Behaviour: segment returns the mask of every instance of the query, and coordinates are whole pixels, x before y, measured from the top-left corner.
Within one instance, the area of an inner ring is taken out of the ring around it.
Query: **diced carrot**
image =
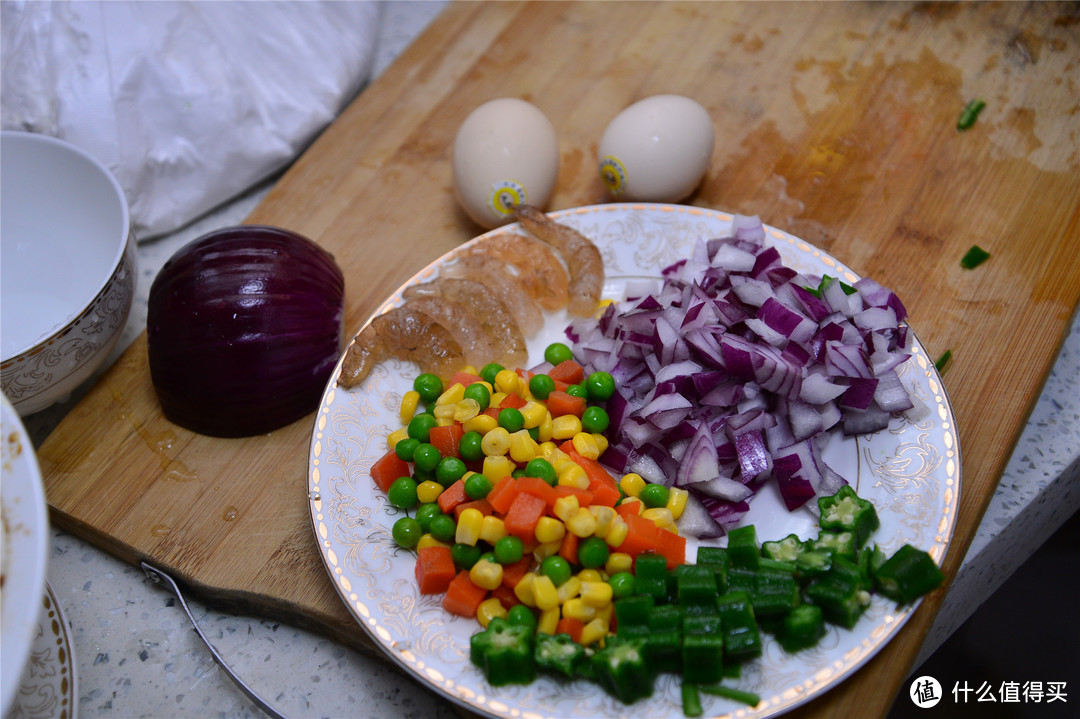
[[[461,514],[465,509],[474,508],[480,511],[483,515],[488,516],[493,514],[493,509],[489,501],[485,497],[477,500],[465,501],[457,505],[453,508],[455,520],[459,519]]]
[[[509,509],[504,516],[504,525],[508,534],[521,538],[523,541],[534,537],[535,527],[541,516],[545,514],[546,504],[544,500],[532,494],[519,492],[515,497]]]
[[[527,402],[524,398],[516,394],[510,393],[505,396],[499,404],[499,408],[510,408],[519,409],[525,406]]]
[[[457,573],[457,569],[453,561],[449,547],[441,546],[429,546],[418,549],[415,572],[418,585],[421,594],[440,594],[446,591]]]
[[[570,383],[565,382],[557,380],[555,380],[554,387],[555,390],[561,391],[565,392],[570,386]]]
[[[556,629],[556,634],[569,634],[572,640],[579,644],[585,624],[582,620],[568,617],[564,617],[559,620]]]
[[[622,496],[614,479],[599,462],[582,456],[575,451],[571,441],[566,441],[560,447],[571,459],[585,470],[589,483],[588,489],[593,495],[592,503],[613,508]]]
[[[548,484],[545,480],[535,477],[522,476],[517,479],[518,491],[532,494],[543,500],[548,510],[552,509],[555,502],[560,496],[555,490],[555,488]]]
[[[507,475],[497,481],[489,492],[486,498],[492,507],[494,511],[500,514],[504,514],[508,511],[510,506],[519,490],[517,483],[517,479],[511,475]]]
[[[482,412],[482,413],[497,419],[500,411],[498,407],[489,407]]]
[[[657,543],[657,552],[663,555],[667,560],[668,570],[678,566],[686,563],[686,538],[667,530],[658,528]]]
[[[552,417],[557,417],[567,415],[574,415],[580,418],[586,408],[587,403],[585,398],[574,396],[564,391],[556,390],[550,393],[546,401],[547,408]]]
[[[429,442],[439,450],[442,457],[458,457],[458,447],[460,439],[464,433],[463,425],[455,421],[452,425],[442,425],[431,428]]]
[[[446,386],[448,388],[459,382],[463,387],[467,387],[471,384],[483,381],[482,378],[474,374],[459,370],[453,373]]]
[[[411,475],[409,464],[397,456],[394,450],[390,450],[372,465],[370,473],[377,486],[384,492],[388,491],[391,484],[401,476],[407,476]]]
[[[547,374],[554,380],[565,382],[569,384],[580,384],[584,379],[584,370],[581,364],[572,359],[567,359],[554,366]]]
[[[459,505],[470,500],[465,492],[465,484],[464,479],[459,479],[447,488],[438,496],[437,503],[443,513],[448,514],[452,511]]]
[[[627,536],[617,548],[618,552],[629,554],[634,557],[644,552],[653,552],[663,555],[667,561],[667,565],[669,569],[685,563],[685,551],[686,539],[674,533],[657,527],[655,523],[648,519],[635,515],[628,515],[623,517],[628,526]]]
[[[585,507],[590,506],[593,502],[593,496],[590,491],[569,485],[557,485],[554,489],[556,493],[559,497],[570,495],[575,495],[578,499],[579,506]]]
[[[617,504],[615,507],[615,511],[624,518],[628,515],[638,516],[639,512],[639,501],[630,501]]]
[[[491,596],[498,599],[504,608],[508,610],[521,603],[514,591],[512,587],[504,583],[499,586],[495,589],[491,591]]]
[[[517,562],[503,566],[503,584],[511,588],[515,587],[521,579],[530,569],[532,562],[531,552]]]
[[[458,572],[447,588],[442,601],[442,606],[445,611],[464,617],[474,618],[478,607],[487,596],[487,590],[479,587],[470,580],[468,571],[463,569]]]
[[[572,565],[578,565],[578,555],[579,537],[572,532],[567,531],[564,536],[559,551],[559,555],[568,561]]]

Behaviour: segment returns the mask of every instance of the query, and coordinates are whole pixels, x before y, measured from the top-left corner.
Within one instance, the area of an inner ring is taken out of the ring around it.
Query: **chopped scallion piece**
[[[935,363],[935,367],[939,373],[943,373],[945,368],[950,361],[952,356],[951,350],[947,349],[937,360]]]
[[[979,114],[985,107],[986,103],[980,99],[975,99],[968,103],[960,115],[957,125],[957,129],[962,131],[968,129],[973,126]]]
[[[974,244],[965,254],[961,260],[961,266],[965,269],[973,269],[984,262],[990,257],[990,253]]]
[[[761,701],[760,696],[754,693],[739,690],[719,684],[713,684],[711,685],[699,685],[698,690],[711,695],[718,696],[740,702],[752,707],[757,706]]]

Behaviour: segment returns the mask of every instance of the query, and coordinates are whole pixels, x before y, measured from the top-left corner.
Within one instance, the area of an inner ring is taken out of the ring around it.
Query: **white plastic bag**
[[[141,240],[171,232],[258,183],[289,163],[342,110],[370,77],[380,12],[377,2],[4,2],[0,22],[2,28],[0,106],[3,128],[39,132],[60,137],[90,152],[112,170],[127,194],[136,236]]]

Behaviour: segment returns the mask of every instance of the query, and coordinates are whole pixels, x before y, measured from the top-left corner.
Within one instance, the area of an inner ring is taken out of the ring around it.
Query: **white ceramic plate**
[[[78,698],[75,653],[68,626],[60,605],[51,587],[46,584],[46,590],[41,600],[36,606],[39,610],[33,639],[28,659],[24,667],[18,690],[8,716],[23,719],[67,719],[77,716]]]
[[[2,510],[2,545],[0,551],[3,579],[0,594],[0,638],[0,711],[5,712],[12,702],[36,630],[40,598],[44,589],[49,536],[46,500],[39,467],[32,443],[17,413],[6,396],[2,396],[2,409],[0,413],[0,453],[2,460],[0,499]]]
[[[474,712],[501,717],[682,716],[679,680],[668,674],[657,680],[654,696],[628,707],[609,697],[595,685],[582,681],[569,683],[543,678],[528,686],[491,688],[468,660],[468,638],[480,627],[475,621],[449,615],[440,606],[441,596],[420,596],[414,577],[414,553],[396,547],[390,529],[401,512],[390,506],[367,474],[372,463],[386,451],[386,436],[401,425],[397,415],[402,396],[419,370],[411,364],[392,361],[379,365],[361,386],[349,392],[336,386],[340,365],[332,376],[316,416],[309,458],[310,511],[319,549],[335,587],[359,623],[383,650],[411,675]],[[926,407],[918,420],[895,418],[888,429],[858,439],[835,436],[824,450],[825,460],[854,484],[859,494],[875,503],[883,525],[873,537],[889,553],[907,542],[927,550],[940,564],[953,532],[961,485],[959,445],[952,410],[931,358],[915,339],[912,358],[902,367],[900,375],[909,392]],[[913,612],[876,597],[853,631],[831,629],[818,646],[795,655],[785,654],[775,642],[767,642],[763,657],[745,666],[734,687],[759,694],[763,701],[754,709],[723,699],[701,695],[707,716],[765,717],[783,713],[841,682],[889,641]],[[611,204],[551,213],[555,218],[582,231],[601,248],[608,279],[604,296],[617,298],[626,282],[619,277],[658,276],[661,268],[689,255],[695,241],[730,235],[731,214],[684,206]],[[794,531],[804,538],[816,533],[816,520],[808,511],[786,512],[776,491],[763,490],[755,497],[745,523],[755,523],[760,539],[778,539]],[[768,241],[779,249],[787,265],[807,275],[831,274],[852,283],[859,277],[831,257],[792,235],[767,227]],[[549,342],[562,339],[567,317],[550,315],[543,331],[530,341],[530,360],[536,363]],[[453,252],[412,277],[407,285],[429,279]],[[401,302],[401,289],[379,311]],[[489,235],[514,230],[513,225],[493,230]],[[696,551],[688,542],[687,556],[691,561]]]

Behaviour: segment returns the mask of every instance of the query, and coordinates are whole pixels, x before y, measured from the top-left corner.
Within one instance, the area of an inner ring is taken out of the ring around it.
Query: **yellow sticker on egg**
[[[627,179],[627,173],[625,167],[619,159],[612,155],[608,155],[600,159],[600,173],[603,184],[612,195],[617,195],[622,192],[626,185]]]
[[[489,201],[489,207],[496,213],[500,215],[512,215],[517,204],[528,204],[528,194],[525,186],[511,179],[497,181],[493,186]]]

